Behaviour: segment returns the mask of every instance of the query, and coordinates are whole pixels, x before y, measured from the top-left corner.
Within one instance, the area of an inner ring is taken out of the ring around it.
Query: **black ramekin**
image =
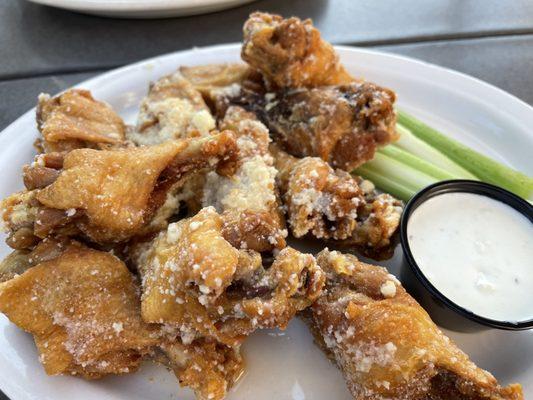
[[[451,180],[436,183],[425,188],[416,194],[407,204],[401,219],[400,230],[400,239],[403,252],[403,260],[400,274],[402,281],[407,289],[429,313],[436,323],[446,328],[458,331],[468,332],[481,330],[489,327],[507,330],[523,330],[533,328],[533,319],[518,322],[500,321],[482,317],[466,309],[451,301],[432,285],[419,268],[411,252],[407,235],[407,227],[410,217],[417,207],[430,198],[446,193],[457,192],[463,192],[483,195],[502,202],[514,208],[529,219],[533,224],[533,206],[528,202],[508,191],[499,187],[478,181],[466,180]]]

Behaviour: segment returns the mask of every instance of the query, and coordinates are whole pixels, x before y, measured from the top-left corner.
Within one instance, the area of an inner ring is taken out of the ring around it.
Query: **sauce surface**
[[[502,202],[481,195],[460,192],[438,195],[428,200],[415,209],[408,222],[407,231],[409,246],[416,262],[427,279],[447,298],[458,305],[478,315],[499,321],[520,322],[533,318],[533,225],[524,215]]]

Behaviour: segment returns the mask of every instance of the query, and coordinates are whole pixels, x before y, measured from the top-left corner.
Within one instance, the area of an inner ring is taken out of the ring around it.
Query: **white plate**
[[[533,148],[533,109],[513,96],[478,80],[452,71],[403,57],[355,48],[339,47],[339,52],[343,62],[354,74],[393,88],[399,95],[399,106],[471,146],[501,161],[533,175],[531,152]],[[246,375],[229,396],[229,400],[271,400],[350,400],[341,375],[312,343],[312,338],[301,321],[295,319],[284,333],[276,331],[255,333],[244,345],[248,366]],[[47,377],[39,363],[32,339],[0,316],[0,388],[14,400],[57,400],[73,398],[80,400],[99,399],[103,400],[194,399],[191,391],[179,389],[176,379],[163,368],[147,364],[136,374],[90,382],[71,377]],[[151,59],[107,73],[77,86],[92,90],[95,97],[109,102],[128,122],[133,122],[141,99],[145,94],[149,82],[174,71],[178,66],[238,61],[240,45],[225,45],[175,53]],[[470,334],[448,333],[479,365],[491,371],[504,383],[517,381],[523,384],[526,398],[533,398],[533,331],[509,332],[488,329],[482,333]],[[23,164],[29,162],[34,154],[32,144],[37,135],[33,109],[0,133],[0,196],[4,197],[22,187],[20,172]],[[386,264],[392,272],[397,272],[399,253],[398,248],[396,256]],[[0,255],[5,255],[9,250],[1,240]]]
[[[254,1],[255,0],[28,0],[36,3],[84,13],[110,17],[129,18],[162,18],[201,14],[217,11],[238,6]]]

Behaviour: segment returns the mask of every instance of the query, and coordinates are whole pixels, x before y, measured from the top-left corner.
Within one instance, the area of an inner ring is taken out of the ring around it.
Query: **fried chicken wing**
[[[123,241],[146,231],[164,229],[175,198],[169,199],[169,195],[175,195],[186,177],[198,169],[219,167],[221,174],[231,162],[236,150],[235,140],[232,132],[223,132],[209,137],[165,142],[154,146],[113,150],[78,149],[67,154],[60,172],[52,183],[41,189],[15,194],[2,202],[3,218],[12,237],[19,240],[19,228],[25,228],[23,232],[31,237],[30,233],[40,238],[54,234],[71,235],[82,234],[95,242],[103,244]],[[19,249],[24,247],[14,246]]]
[[[284,247],[286,232],[275,182],[277,171],[273,166],[273,161],[268,148],[270,140],[267,128],[252,114],[239,107],[232,106],[228,109],[224,118],[220,123],[220,129],[227,129],[233,131],[236,135],[239,152],[238,161],[238,167],[234,175],[225,177],[213,172],[207,173],[203,199],[203,206],[213,206],[222,214],[224,221],[224,237],[235,246],[254,250],[262,252]]]
[[[339,58],[332,46],[321,38],[320,32],[314,27],[309,19],[303,21],[294,17],[285,20],[281,16],[265,13],[255,12],[250,15],[243,28],[244,41],[241,54],[243,60],[262,73],[266,79],[281,88],[313,87],[348,83],[354,80],[339,62]]]
[[[28,250],[15,250],[3,259],[0,265],[0,283],[5,282],[26,271],[31,265],[29,259],[30,255]]]
[[[201,93],[204,99],[216,116],[222,118],[230,104],[229,100],[240,95],[242,91],[250,90],[255,93],[263,89],[263,80],[261,75],[246,64],[240,63],[214,64],[190,67],[182,66],[179,70],[182,74],[193,86],[197,90]]]
[[[125,126],[122,120],[108,104],[95,100],[89,91],[78,89],[71,89],[53,98],[46,94],[40,94],[37,109],[37,125],[43,137],[40,146],[44,152],[67,151],[78,148],[103,148],[122,143],[125,138]]]
[[[244,161],[255,156],[269,156],[269,147],[270,141],[269,132],[266,126],[259,121],[254,113],[247,111],[241,107],[236,106],[232,106],[227,109],[223,119],[219,121],[219,129],[224,130],[231,130],[236,135],[239,152],[239,158]]]
[[[185,345],[180,342],[162,345],[164,355],[163,362],[173,369],[182,386],[189,387],[194,390],[197,400],[224,400],[228,391],[244,372],[244,363],[238,349],[226,346],[211,340],[199,339]]]
[[[289,225],[294,236],[301,237],[310,234],[317,238],[337,241],[363,249],[367,248],[375,250],[385,248],[391,244],[391,239],[398,227],[403,207],[401,202],[386,194],[377,194],[372,183],[351,175],[345,171],[331,168],[325,161],[315,157],[294,158],[275,145],[271,145],[271,150],[275,160],[275,164],[279,171],[278,179],[279,185],[287,211]]]
[[[523,399],[520,385],[500,386],[491,374],[479,368],[440,331],[420,305],[408,294],[395,277],[382,268],[362,263],[356,257],[325,249],[319,254],[317,260],[326,273],[327,279],[325,292],[312,307],[316,328],[326,348],[333,356],[343,373],[350,391],[354,399],[365,400],[470,399],[474,400]]]
[[[297,161],[287,170],[283,170],[280,174],[281,189],[283,193],[292,232],[295,237],[302,237],[309,233],[318,238],[333,239],[346,239],[351,235],[357,224],[357,211],[363,199],[362,192],[351,176],[346,171],[334,170],[326,163],[318,158],[306,157]]]
[[[110,374],[121,374],[136,371],[144,354],[149,353],[158,340],[157,333],[141,320],[137,285],[132,275],[121,261],[111,254],[90,249],[75,243],[70,245],[58,257],[43,262],[0,284],[0,310],[15,324],[33,335],[45,370],[49,375],[64,374],[78,375],[91,379]]]
[[[227,390],[241,374],[243,367],[239,349],[243,340],[256,329],[278,327],[283,329],[297,312],[307,308],[319,295],[324,282],[324,278],[313,257],[287,247],[281,250],[270,267],[263,266],[261,256],[257,251],[238,249],[223,237],[224,220],[212,207],[202,209],[193,217],[170,224],[167,230],[137,253],[136,264],[142,278],[142,316],[145,321],[161,324],[167,335],[175,339],[161,346],[181,383],[194,389],[199,399],[223,399]]]
[[[38,201],[34,198],[37,192],[33,191],[23,191],[14,193],[6,198],[0,203],[2,216],[2,226],[5,232],[9,235],[6,242],[9,246],[15,249],[23,249],[33,246],[38,240],[34,234],[34,224],[37,217],[38,209]]]
[[[168,140],[207,135],[215,126],[215,122],[199,91],[197,91],[189,81],[182,76],[179,71],[171,75],[163,77],[151,85],[148,94],[142,102],[137,122],[136,129],[128,132],[128,138],[137,144],[146,145],[158,144]]]
[[[372,257],[375,253],[372,249],[376,250],[383,249],[394,250],[393,245],[395,244],[392,239],[398,228],[403,210],[403,203],[399,200],[386,193],[377,194],[372,183],[359,177],[355,179],[365,188],[365,201],[358,211],[358,223],[351,236],[341,242],[342,245],[366,248],[365,255]]]
[[[259,328],[285,327],[296,312],[310,305],[320,292],[323,281],[323,277],[312,256],[302,254],[291,248],[282,249],[269,269],[263,266],[259,254],[250,250],[240,250],[232,246],[222,235],[223,220],[213,207],[203,209],[195,216],[170,225],[167,231],[159,236],[137,262],[143,279],[142,314],[145,321],[162,323],[176,330],[182,338],[187,337],[191,340],[197,337],[212,338],[228,346],[238,346],[248,334]]]
[[[373,158],[377,147],[385,145],[397,139],[395,111],[393,107],[395,95],[392,91],[364,82],[340,86],[293,90],[267,94],[270,100],[266,105],[260,105],[255,100],[245,107],[255,110],[260,115],[274,135],[275,140],[288,152],[296,157],[313,156],[320,157],[336,168],[340,168],[349,172],[358,166]]]

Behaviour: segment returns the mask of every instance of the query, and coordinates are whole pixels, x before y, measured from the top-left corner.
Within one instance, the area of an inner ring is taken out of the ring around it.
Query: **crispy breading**
[[[287,209],[291,231],[295,237],[302,237],[309,233],[318,238],[341,240],[350,237],[357,224],[358,210],[364,200],[360,189],[353,178],[346,171],[334,170],[325,162],[318,158],[312,157],[306,157],[297,161],[287,170],[280,174],[280,186]]]
[[[165,324],[170,329],[175,329],[186,342],[199,337],[211,338],[229,346],[239,345],[248,334],[259,328],[285,327],[296,312],[310,305],[319,294],[323,283],[323,277],[312,256],[302,254],[291,248],[285,248],[278,255],[270,268],[266,269],[262,266],[260,254],[250,250],[238,250],[222,237],[223,220],[213,207],[203,209],[195,216],[170,225],[139,258],[137,264],[143,278],[142,315],[146,321]]]
[[[33,334],[43,366],[49,375],[66,374],[80,375],[86,378],[98,378],[108,374],[121,374],[136,371],[142,358],[158,341],[156,332],[141,320],[137,285],[134,278],[123,263],[111,254],[90,249],[78,244],[72,244],[57,258],[43,262],[8,281],[0,284],[0,310],[16,325]]]
[[[331,168],[325,161],[315,157],[306,157],[299,159],[291,156],[275,145],[271,145],[271,151],[275,159],[275,164],[279,171],[278,178],[279,185],[287,212],[289,225],[294,236],[301,237],[310,234],[317,238],[337,241],[360,248],[380,249],[390,245],[392,237],[398,229],[403,206],[400,201],[387,194],[378,194],[371,182],[365,181],[342,170]]]
[[[348,83],[353,79],[339,62],[339,58],[332,46],[321,38],[320,32],[314,27],[309,19],[303,21],[295,17],[284,19],[280,16],[266,13],[256,12],[250,15],[249,19],[245,22],[243,30],[244,41],[241,54],[242,58],[254,68],[260,71],[268,81],[282,88],[313,87]]]
[[[39,96],[37,108],[37,121],[39,130],[43,137],[42,146],[45,152],[60,151],[67,151],[77,148],[100,148],[123,143],[125,136],[125,126],[123,121],[108,104],[94,99],[90,91],[78,89],[71,89],[53,98],[45,94]]]
[[[213,168],[227,160],[235,150],[235,141],[233,135],[227,131],[216,135],[200,139],[189,139],[178,141],[168,141],[156,146],[102,151],[87,149],[74,150],[65,157],[63,168],[58,178],[50,185],[40,190],[35,196],[41,205],[63,214],[93,241],[101,243],[123,241],[140,232],[144,226],[148,224],[155,211],[165,202],[167,192],[187,174],[201,168],[208,167]],[[35,225],[43,224],[42,218],[39,214],[35,221]]]
[[[397,279],[383,268],[363,263],[353,256],[326,249],[319,254],[317,259],[327,276],[326,289],[312,308],[315,323],[327,349],[331,351],[345,378],[349,389],[354,398],[362,400],[475,399],[499,400],[508,399],[518,400],[523,398],[520,385],[515,384],[502,388],[491,374],[479,368],[448,338],[438,328],[418,303],[406,292]]]
[[[28,250],[15,250],[5,257],[0,263],[0,282],[4,282],[10,280],[26,271],[31,265],[29,261],[30,253]]]
[[[276,141],[288,152],[296,157],[313,156],[320,157],[334,167],[343,169],[350,172],[358,166],[372,159],[377,148],[396,140],[398,136],[395,128],[396,116],[393,106],[396,97],[392,91],[367,82],[362,83],[353,83],[341,86],[274,92],[268,104],[258,106],[251,104],[247,107],[257,110],[273,134]]]
[[[223,64],[213,64],[189,67],[185,66],[180,67],[179,70],[183,76],[192,84],[194,88],[200,92],[206,102],[219,116],[223,116],[225,112],[224,100],[239,94],[243,87],[257,82],[260,75],[244,63],[225,63]]]
[[[246,111],[243,107],[231,106],[226,111],[224,116],[219,122],[219,130],[231,130],[236,136],[239,149],[239,159],[244,160],[256,156],[265,156],[269,155],[269,144],[271,141],[267,127],[261,123],[253,112]]]
[[[38,211],[38,203],[35,198],[37,191],[23,191],[21,192],[16,192],[2,200],[0,204],[2,215],[2,226],[5,232],[12,233],[24,228],[29,228],[33,233],[33,227]],[[13,247],[17,249],[21,247]]]
[[[365,202],[359,209],[358,224],[344,244],[349,245],[378,249],[392,245],[391,239],[398,229],[403,209],[403,203],[399,200],[386,193],[377,194],[373,189],[369,192],[365,193]]]
[[[215,122],[201,95],[188,80],[183,77],[179,71],[175,73],[161,78],[150,86],[148,94],[142,102],[136,128],[127,132],[127,137],[135,143],[143,145],[151,145],[161,143],[168,140],[207,135],[215,128]]]
[[[254,114],[246,111],[240,107],[231,106],[227,110],[225,117],[219,122],[219,128],[233,131],[237,138],[237,146],[239,150],[237,162],[238,167],[234,175],[225,177],[213,172],[207,173],[203,199],[203,206],[213,206],[221,213],[224,220],[224,237],[236,247],[250,249],[262,252],[284,247],[286,234],[285,223],[275,182],[277,171],[273,166],[273,161],[268,148],[270,140],[268,130],[262,123],[258,121]]]
[[[166,359],[166,364],[172,368],[182,387],[189,387],[194,391],[197,400],[223,400],[226,396],[228,391],[244,372],[244,363],[239,350],[223,345],[212,340],[199,339],[185,345],[179,341],[171,344],[163,344],[162,349]]]

